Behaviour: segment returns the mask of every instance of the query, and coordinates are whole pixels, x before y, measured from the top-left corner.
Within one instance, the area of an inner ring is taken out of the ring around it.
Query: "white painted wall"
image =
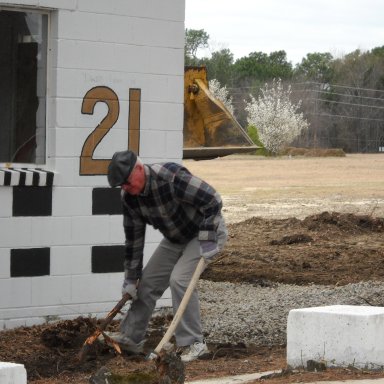
[[[128,133],[129,88],[141,88],[140,141],[140,157],[147,163],[170,160],[180,162],[182,157],[184,54],[184,0],[26,0],[8,1],[0,0],[0,5],[16,9],[47,9],[50,14],[47,114],[47,163],[44,169],[55,172],[53,188],[52,217],[12,217],[12,186],[0,186],[0,329],[40,323],[57,316],[68,318],[89,314],[104,315],[119,299],[123,273],[91,274],[91,246],[124,244],[122,217],[118,215],[104,215],[92,216],[92,188],[108,186],[106,176],[79,176],[79,160],[84,141],[104,117],[108,108],[102,103],[96,104],[93,115],[81,114],[81,105],[86,92],[97,86],[107,86],[117,94],[120,102],[120,112],[118,120],[96,149],[93,157],[110,159],[115,151],[127,149]],[[50,275],[37,277],[10,277],[10,253],[12,248],[29,248],[48,246],[51,250]],[[147,260],[161,236],[153,230],[148,230],[145,252]],[[169,297],[165,297],[159,304],[169,304]]]

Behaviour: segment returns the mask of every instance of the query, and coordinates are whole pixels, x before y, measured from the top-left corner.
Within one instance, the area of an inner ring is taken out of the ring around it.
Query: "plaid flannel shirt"
[[[222,201],[220,196],[212,187],[202,180],[194,176],[184,167],[175,163],[144,165],[146,176],[146,184],[143,192],[136,197],[122,191],[122,195],[124,222],[124,228],[126,240],[125,245],[125,270],[126,278],[137,279],[141,277],[143,265],[143,253],[146,224],[150,224],[172,242],[183,244],[196,237],[200,240],[211,240],[216,241],[216,232],[221,216]]]

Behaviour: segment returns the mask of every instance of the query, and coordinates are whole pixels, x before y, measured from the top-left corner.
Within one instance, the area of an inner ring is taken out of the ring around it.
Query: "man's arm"
[[[198,238],[201,241],[209,240],[210,241],[216,241],[216,231],[221,217],[222,201],[220,196],[213,187],[201,179],[188,172],[185,168],[182,168],[175,174],[174,185],[176,196],[181,200],[189,204],[199,211],[203,217],[200,227]]]
[[[140,279],[141,277],[143,265],[143,253],[145,237],[145,232],[146,224],[130,209],[123,205],[123,212],[124,218],[123,223],[125,235],[125,259],[124,263],[125,275],[125,279],[134,280]]]

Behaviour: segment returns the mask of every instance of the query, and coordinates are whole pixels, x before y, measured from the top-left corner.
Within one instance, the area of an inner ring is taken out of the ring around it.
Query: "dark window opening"
[[[28,12],[0,10],[0,63],[0,162],[13,163],[28,163],[45,164],[46,125],[45,123],[46,107],[47,33],[48,15],[35,12]]]

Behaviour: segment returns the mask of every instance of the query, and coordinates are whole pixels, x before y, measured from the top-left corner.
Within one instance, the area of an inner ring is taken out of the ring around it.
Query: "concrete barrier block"
[[[308,360],[323,361],[329,366],[342,366],[351,365],[359,368],[376,369],[384,367],[384,307],[340,305],[297,309],[290,311],[288,316],[287,331],[287,363],[294,367],[306,366]]]
[[[4,362],[0,362],[0,383],[5,384],[27,384],[27,374],[23,364],[19,364]]]

